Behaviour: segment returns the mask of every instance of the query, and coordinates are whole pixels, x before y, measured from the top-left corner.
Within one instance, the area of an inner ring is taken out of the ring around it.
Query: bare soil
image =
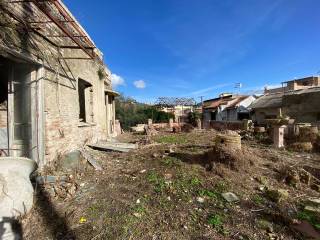
[[[275,149],[268,145],[260,143],[256,140],[242,141],[242,152],[229,153],[227,149],[221,154],[213,151],[216,131],[195,131],[190,133],[162,133],[152,137],[151,144],[141,144],[139,148],[128,153],[120,153],[91,150],[91,153],[103,167],[103,171],[95,171],[92,167],[70,173],[69,186],[75,186],[76,191],[58,195],[53,185],[38,186],[35,205],[31,213],[21,220],[24,239],[167,239],[305,239],[302,234],[291,226],[310,216],[303,213],[303,201],[310,197],[320,197],[316,184],[311,183],[320,177],[318,171],[320,155],[315,153],[299,153]],[[315,176],[309,182],[291,178],[290,172],[302,168]],[[118,138],[123,142],[143,142],[145,137],[140,135],[124,134]],[[239,202],[229,203],[220,194],[230,191],[240,198]],[[279,190],[288,194],[278,198],[268,193]],[[318,223],[312,220],[315,229]]]

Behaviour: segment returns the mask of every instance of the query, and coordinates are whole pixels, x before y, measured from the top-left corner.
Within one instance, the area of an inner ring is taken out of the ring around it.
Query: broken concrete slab
[[[124,152],[128,152],[132,150],[137,148],[137,146],[136,144],[122,143],[100,142],[96,144],[88,144],[87,146],[91,147],[91,148],[100,150],[109,151]]]
[[[50,183],[50,184],[58,182],[64,182],[62,183],[66,182],[67,178],[67,176],[53,176],[50,175],[46,176],[37,176],[35,180],[36,180],[36,183],[42,185],[46,183]]]
[[[81,153],[84,159],[85,159],[96,169],[94,170],[101,171],[102,169],[102,167],[97,162],[91,155],[89,152],[84,149],[81,149]]]

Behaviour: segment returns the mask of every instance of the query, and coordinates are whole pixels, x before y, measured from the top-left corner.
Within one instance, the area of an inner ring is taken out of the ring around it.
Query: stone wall
[[[95,142],[101,139],[107,139],[107,124],[105,100],[105,85],[111,90],[111,74],[107,67],[100,62],[92,59],[84,60],[87,56],[82,50],[76,49],[59,49],[51,44],[37,33],[26,30],[24,25],[10,16],[10,12],[14,12],[17,16],[23,17],[26,13],[20,12],[19,8],[12,7],[6,12],[3,7],[11,7],[0,4],[0,53],[3,57],[12,59],[14,61],[22,58],[33,63],[39,68],[43,69],[44,76],[36,80],[36,82],[41,82],[43,87],[43,99],[36,99],[39,95],[32,96],[35,102],[43,100],[44,108],[44,112],[31,112],[34,117],[44,115],[43,126],[36,131],[44,133],[44,150],[45,158],[40,161],[40,167],[51,163],[60,155],[82,146],[88,142]],[[92,85],[89,93],[90,97],[86,97],[87,112],[88,118],[86,123],[80,123],[79,118],[79,106],[78,79],[83,79]],[[54,32],[55,30],[50,28],[53,24],[42,25],[41,31]],[[68,42],[63,42],[59,45],[68,45]],[[99,49],[93,50],[99,55]],[[71,57],[79,59],[62,59]],[[29,7],[33,6],[31,2]],[[35,138],[35,135],[29,137]]]
[[[243,122],[241,121],[210,121],[209,124],[205,125],[204,127],[207,129],[224,130],[241,130],[243,127]]]

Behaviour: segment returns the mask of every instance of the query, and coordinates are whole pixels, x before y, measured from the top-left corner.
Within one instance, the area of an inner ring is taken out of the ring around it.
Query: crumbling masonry
[[[85,31],[61,1],[14,1],[0,0],[0,133],[0,155],[23,156],[34,159],[41,167],[52,162],[64,153],[83,146],[86,143],[106,139],[115,134],[115,118],[114,99],[117,94],[112,90],[110,78],[111,74],[108,68],[104,65],[102,54],[95,46],[93,42]]]

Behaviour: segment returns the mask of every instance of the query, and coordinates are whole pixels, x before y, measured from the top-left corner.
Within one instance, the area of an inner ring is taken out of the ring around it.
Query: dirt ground
[[[304,210],[304,203],[309,197],[320,198],[318,186],[320,154],[311,153],[300,153],[274,149],[271,145],[263,144],[257,139],[243,140],[241,152],[219,154],[212,152],[216,135],[216,131],[197,131],[190,133],[164,133],[154,136],[150,144],[140,144],[139,148],[128,153],[107,152],[94,150],[89,151],[103,167],[103,171],[95,171],[92,167],[68,173],[69,179],[67,185],[73,191],[59,194],[59,183],[37,187],[35,206],[30,214],[21,220],[24,239],[160,239],[303,239],[307,239],[296,227],[311,228],[308,237],[313,230],[314,240],[318,236],[314,229],[320,228],[319,218]],[[124,142],[134,142],[141,143],[145,137],[140,135],[124,134],[118,140]],[[221,195],[227,192],[233,192],[240,200],[228,203]]]

